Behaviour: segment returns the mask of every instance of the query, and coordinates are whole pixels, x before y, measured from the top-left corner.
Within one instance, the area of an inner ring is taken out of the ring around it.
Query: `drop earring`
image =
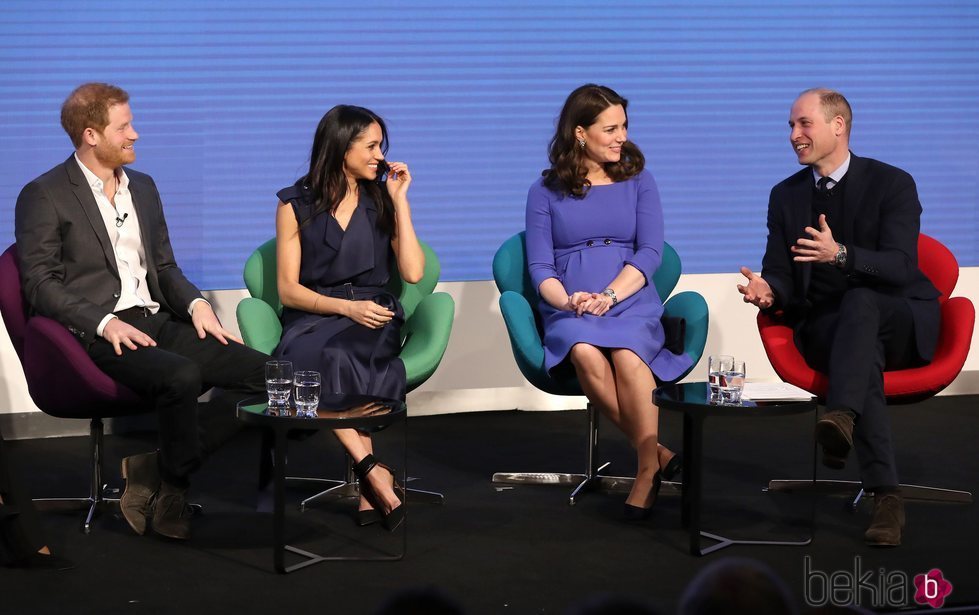
[[[578,138],[577,141],[577,143],[580,148],[584,148],[585,146],[585,140],[582,138]]]

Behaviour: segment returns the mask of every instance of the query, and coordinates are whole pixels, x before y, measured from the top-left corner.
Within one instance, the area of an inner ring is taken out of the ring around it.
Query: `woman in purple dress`
[[[405,367],[398,356],[401,348],[400,330],[405,315],[396,297],[384,289],[390,277],[389,265],[395,263],[403,280],[416,284],[424,274],[424,254],[413,230],[407,193],[412,178],[405,162],[384,162],[388,139],[384,123],[375,113],[360,107],[338,105],[324,115],[315,133],[308,174],[280,192],[276,222],[278,291],[283,307],[283,334],[275,356],[292,361],[296,369],[321,371],[324,393],[346,393],[404,399],[406,391]],[[374,458],[371,435],[351,428],[333,431],[355,463],[353,468],[361,483],[361,497],[357,519],[360,526],[380,521],[393,531],[404,517],[404,509],[393,472]],[[387,167],[387,181],[381,181]]]
[[[663,221],[657,187],[652,175],[644,169],[644,158],[637,146],[627,140],[627,101],[608,87],[587,84],[573,91],[564,104],[548,154],[551,166],[529,190],[526,214],[526,243],[529,271],[542,299],[539,305],[544,331],[545,366],[549,371],[563,369],[570,362],[587,397],[626,435],[637,452],[638,470],[623,513],[628,520],[646,519],[651,511],[663,478],[672,479],[681,466],[679,456],[658,443],[658,410],[651,400],[655,376],[663,381],[676,378],[690,366],[690,357],[664,349],[663,306],[651,279],[662,259]]]

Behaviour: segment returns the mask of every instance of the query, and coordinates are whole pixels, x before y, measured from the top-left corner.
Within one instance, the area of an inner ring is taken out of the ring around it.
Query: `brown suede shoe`
[[[122,476],[127,482],[119,503],[122,515],[133,530],[139,535],[145,534],[151,501],[160,488],[161,481],[159,472],[157,451],[128,457],[122,460]]]
[[[825,466],[834,469],[844,469],[846,459],[853,444],[854,419],[849,412],[841,410],[833,410],[828,412],[817,422],[815,430],[815,438],[822,447],[823,451],[823,457],[822,461]]]
[[[902,529],[905,525],[906,519],[903,498],[899,493],[888,493],[881,495],[875,495],[874,509],[871,523],[865,534],[865,541],[868,545],[877,546],[897,546],[901,544]]]
[[[190,519],[192,515],[192,511],[186,500],[186,490],[163,482],[153,503],[152,529],[159,534],[172,539],[187,540],[190,536]]]

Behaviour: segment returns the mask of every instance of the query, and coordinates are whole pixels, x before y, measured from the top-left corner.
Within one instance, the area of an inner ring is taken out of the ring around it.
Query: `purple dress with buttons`
[[[561,196],[545,187],[541,178],[529,189],[526,210],[526,244],[529,272],[536,289],[547,278],[558,278],[569,294],[578,291],[601,293],[628,263],[644,274],[647,284],[633,295],[621,300],[603,316],[585,314],[578,318],[574,312],[559,310],[542,300],[539,304],[544,332],[545,368],[549,371],[565,363],[574,344],[585,343],[607,349],[624,348],[632,351],[646,362],[655,376],[662,381],[674,380],[690,366],[692,360],[685,354],[676,355],[664,348],[664,333],[661,321],[664,306],[651,279],[661,261],[663,245],[663,219],[657,186],[651,174],[645,170],[630,179],[612,184],[591,187],[584,198]]]

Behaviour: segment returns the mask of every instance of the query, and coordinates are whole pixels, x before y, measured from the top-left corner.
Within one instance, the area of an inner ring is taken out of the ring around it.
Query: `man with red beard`
[[[264,355],[248,348],[223,327],[197,288],[187,280],[175,262],[159,194],[151,177],[123,166],[134,162],[137,136],[126,91],[106,83],[86,83],[72,92],[62,105],[61,122],[76,150],[67,160],[23,187],[16,204],[15,231],[24,294],[33,313],[59,320],[76,336],[103,372],[139,394],[158,415],[160,451],[127,457],[121,467],[127,484],[119,505],[126,520],[136,533],[145,534],[149,519],[155,532],[176,539],[188,539],[190,526],[186,495],[190,474],[200,466],[202,456],[217,446],[217,433],[199,431],[197,398],[203,390],[216,385],[234,394],[220,397],[214,409],[230,419],[235,396],[264,390]]]
[[[804,91],[793,104],[789,117],[790,143],[803,169],[772,188],[768,212],[768,238],[760,277],[742,266],[747,282],[737,287],[746,302],[783,315],[794,328],[796,342],[810,366],[828,374],[827,411],[816,425],[816,439],[823,449],[823,464],[831,468],[842,469],[851,448],[856,450],[864,490],[874,493],[875,506],[864,541],[873,546],[899,546],[905,521],[883,387],[883,371],[928,363],[935,351],[940,323],[938,292],[916,265],[921,208],[913,178],[901,169],[851,153],[848,146],[852,119],[851,107],[841,93],[823,88]]]

